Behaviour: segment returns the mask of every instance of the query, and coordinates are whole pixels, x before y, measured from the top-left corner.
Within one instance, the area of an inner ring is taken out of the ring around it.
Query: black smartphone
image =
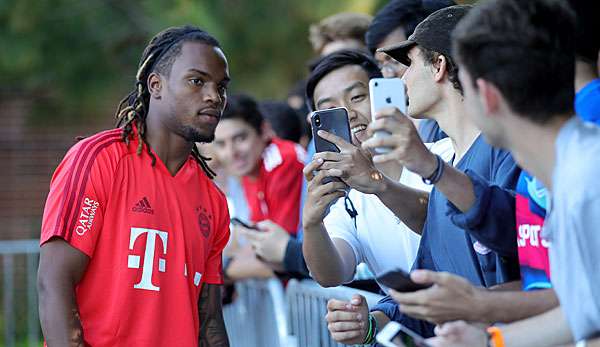
[[[259,230],[257,226],[252,224],[252,225],[248,223],[243,221],[240,219],[236,217],[234,217],[230,219],[231,223],[235,225],[239,225],[247,229],[257,230],[257,231]]]
[[[427,285],[415,283],[410,279],[410,275],[406,272],[400,269],[396,269],[385,273],[375,279],[382,284],[399,292],[412,292],[424,289],[431,287],[431,285]]]
[[[315,141],[315,146],[316,152],[340,152],[340,149],[334,144],[318,136],[317,131],[322,130],[340,137],[351,144],[351,135],[348,117],[348,113],[346,109],[342,107],[316,111],[311,114],[311,124],[313,137]]]
[[[311,125],[313,137],[315,144],[315,148],[316,152],[340,152],[340,149],[334,144],[324,139],[317,135],[318,130],[323,130],[339,137],[350,143],[352,143],[347,110],[343,107],[338,107],[324,110],[314,111],[311,115]],[[338,177],[326,177],[323,181],[324,184],[334,181],[342,182]]]

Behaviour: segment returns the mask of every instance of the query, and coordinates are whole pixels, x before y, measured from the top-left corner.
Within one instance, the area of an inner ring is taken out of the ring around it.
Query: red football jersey
[[[242,183],[250,214],[250,219],[254,222],[270,219],[281,226],[291,234],[295,235],[299,226],[300,203],[303,180],[303,172],[305,152],[301,146],[293,142],[277,138],[273,138],[263,152],[258,177],[254,179],[249,177],[242,177]]]
[[[154,168],[145,146],[140,156],[136,154],[138,142],[133,137],[128,146],[121,139],[121,129],[103,132],[83,140],[70,149],[53,176],[43,216],[41,245],[54,237],[59,237],[90,257],[89,264],[82,279],[76,288],[76,297],[86,343],[93,346],[197,346],[199,333],[198,300],[202,283],[222,284],[222,251],[229,238],[229,217],[225,197],[205,174],[200,166],[191,155],[176,175],[172,176],[157,156]]]

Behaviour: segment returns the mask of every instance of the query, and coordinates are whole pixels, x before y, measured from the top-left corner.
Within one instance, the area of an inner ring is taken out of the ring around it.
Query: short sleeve
[[[323,223],[328,234],[331,239],[336,238],[344,240],[351,248],[355,256],[356,266],[365,260],[361,251],[361,245],[357,234],[357,230],[352,219],[345,209],[344,199],[340,198],[332,205],[328,214],[324,219]]]
[[[210,284],[223,284],[222,253],[229,240],[230,232],[229,228],[230,222],[226,199],[219,191],[220,200],[217,208],[219,209],[219,221],[216,225],[216,231],[212,240],[211,246],[207,260],[203,277],[204,282]]]
[[[284,159],[284,161],[281,165],[274,169],[269,178],[267,189],[267,201],[269,213],[268,218],[277,224],[281,226],[293,236],[297,233],[300,217],[300,206],[303,182],[303,165],[294,152],[294,157],[290,156]]]
[[[56,170],[51,181],[49,194],[46,201],[43,215],[40,246],[55,237],[63,239],[72,246],[92,258],[103,224],[104,214],[117,163],[112,159],[107,148],[121,139],[117,133],[110,133],[83,140],[71,148]]]

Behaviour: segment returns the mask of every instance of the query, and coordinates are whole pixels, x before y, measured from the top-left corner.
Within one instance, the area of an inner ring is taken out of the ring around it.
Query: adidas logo
[[[143,213],[154,214],[154,210],[151,207],[147,198],[148,197],[144,197],[144,198],[140,200],[136,203],[132,209],[133,212],[139,212]]]

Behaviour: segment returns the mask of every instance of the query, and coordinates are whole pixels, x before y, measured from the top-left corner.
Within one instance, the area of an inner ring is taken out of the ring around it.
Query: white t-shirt
[[[365,194],[353,189],[349,192],[349,196],[358,214],[356,218],[356,225],[345,209],[345,199],[339,199],[331,208],[329,213],[324,220],[325,227],[330,237],[344,240],[353,251],[357,265],[364,262],[376,277],[388,271],[399,268],[409,272],[415,259],[421,237],[411,230],[389,209],[373,194]],[[452,158],[454,152],[450,138],[446,138],[431,144],[425,144],[432,152],[439,155],[447,162]],[[421,177],[405,169],[402,173],[399,182],[413,188],[425,191],[430,191],[432,187],[423,183]],[[387,293],[387,289],[380,284],[381,288]]]
[[[542,235],[551,243],[549,252],[552,283],[576,341],[600,336],[600,272],[597,267],[600,262],[600,233],[598,229],[600,222],[600,187],[598,180],[600,169],[598,162],[600,155],[600,128],[590,123],[585,123],[578,117],[574,117],[561,128],[555,143],[555,165],[552,175],[552,194]]]

